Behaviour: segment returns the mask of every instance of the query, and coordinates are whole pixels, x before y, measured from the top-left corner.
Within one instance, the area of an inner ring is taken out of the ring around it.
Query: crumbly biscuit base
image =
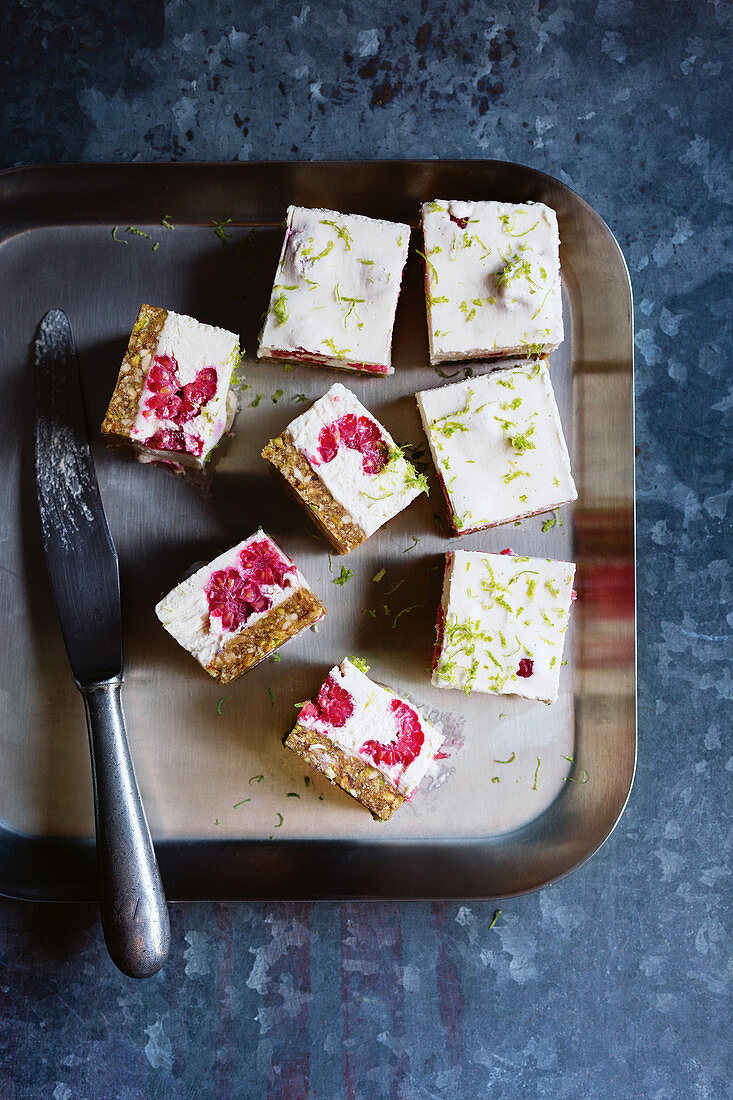
[[[326,609],[314,593],[302,587],[280,605],[261,618],[250,628],[246,628],[228,641],[210,664],[204,666],[206,671],[220,683],[225,684],[233,681],[256,665],[267,656],[303,630],[319,621],[326,613]]]
[[[308,510],[313,520],[328,538],[340,554],[346,554],[360,545],[367,537],[365,533],[355,522],[347,511],[334,498],[303,455],[297,450],[288,432],[268,442],[261,454],[282,478],[295,496]]]
[[[393,787],[381,772],[358,757],[348,754],[326,736],[297,723],[284,742],[285,746],[301,756],[310,766],[326,775],[332,783],[339,786],[367,808],[377,820],[387,820],[397,810],[404,800],[404,796]]]
[[[129,446],[131,432],[137,416],[141,396],[144,389],[146,376],[168,314],[166,309],[143,304],[134,325],[118,377],[101,430],[104,435],[111,437],[110,441]]]

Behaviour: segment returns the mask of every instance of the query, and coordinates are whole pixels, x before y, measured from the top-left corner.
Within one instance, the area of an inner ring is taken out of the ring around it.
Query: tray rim
[[[554,874],[511,891],[401,890],[296,890],[277,867],[271,876],[290,888],[286,890],[245,891],[233,896],[216,891],[194,893],[180,889],[181,863],[186,854],[201,852],[227,855],[227,872],[250,881],[244,862],[256,861],[263,850],[279,856],[305,851],[330,863],[358,855],[368,860],[388,849],[407,858],[418,848],[440,858],[438,869],[456,864],[454,858],[474,849],[486,851],[530,831],[537,821],[547,818],[564,801],[562,794],[535,820],[510,832],[487,837],[471,836],[446,839],[310,840],[164,839],[155,845],[169,902],[231,902],[244,901],[432,900],[471,899],[495,900],[524,895],[563,880],[592,858],[616,830],[630,800],[638,759],[638,732],[637,559],[636,474],[632,449],[631,462],[631,561],[634,587],[633,674],[633,755],[625,796],[609,829],[575,862]],[[111,218],[83,216],[83,203],[75,203],[69,217],[48,219],[38,216],[16,223],[3,217],[8,201],[29,202],[37,192],[48,195],[48,179],[81,174],[91,180],[117,174],[130,176],[153,172],[185,175],[206,172],[241,174],[256,170],[351,169],[360,170],[391,165],[410,168],[513,169],[571,194],[585,213],[598,223],[617,253],[628,299],[628,361],[631,384],[631,439],[635,440],[633,297],[629,272],[621,247],[605,219],[576,191],[563,181],[531,166],[515,162],[474,158],[376,158],[368,160],[279,160],[232,162],[209,161],[84,162],[48,163],[14,166],[0,170],[0,245],[18,233],[45,226],[106,224]],[[83,838],[24,834],[0,821],[0,896],[19,901],[89,903],[98,901],[94,837]],[[182,224],[207,225],[208,221],[182,220]],[[16,181],[21,185],[14,196],[7,193],[8,182],[11,192]],[[51,882],[37,882],[52,870]]]

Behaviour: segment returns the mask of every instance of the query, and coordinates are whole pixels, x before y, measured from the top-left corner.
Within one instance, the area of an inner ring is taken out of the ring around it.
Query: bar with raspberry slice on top
[[[403,269],[407,258],[410,229],[408,225],[328,210],[288,207],[285,236],[268,310],[259,341],[258,357],[304,361],[313,365],[383,375],[392,373],[391,356],[392,334]]]
[[[315,700],[304,705],[300,711],[294,728],[283,743],[370,810],[375,818],[386,821],[417,788],[444,741],[444,736],[423,719],[411,703],[372,681],[350,658],[331,670]]]
[[[427,316],[431,363],[516,356],[533,357],[551,352],[563,341],[563,331],[558,224],[555,210],[539,202],[515,204],[493,201],[458,201],[438,200],[422,205]]]
[[[438,477],[444,492],[453,529],[459,535],[552,510],[578,497],[557,406],[545,360],[534,363],[515,362],[485,375],[418,393],[416,398]]]
[[[432,678],[434,687],[462,689],[468,696],[474,691],[492,694],[513,694],[550,703],[557,699],[564,640],[573,599],[574,563],[521,556],[505,551],[495,554],[457,550],[447,553],[442,599],[438,612]]]
[[[201,470],[212,450],[232,424],[237,408],[236,398],[231,388],[232,374],[239,357],[238,335],[169,310],[144,304],[139,311],[102,427],[102,432],[110,445],[131,448],[143,462],[164,461]]]
[[[267,534],[260,530],[195,572],[164,597],[154,610],[165,628],[201,665],[212,677],[222,683],[232,682],[306,628],[320,621],[327,612],[294,563]]]
[[[386,430],[346,387],[337,382],[306,412],[294,420],[282,434],[268,443],[262,453],[341,554],[348,553],[401,511],[427,487],[425,478],[414,469]]]

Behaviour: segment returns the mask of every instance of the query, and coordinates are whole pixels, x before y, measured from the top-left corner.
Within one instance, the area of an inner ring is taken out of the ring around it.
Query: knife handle
[[[90,685],[78,685],[84,699],[92,762],[101,913],[104,935],[111,958],[119,969],[129,977],[142,978],[156,974],[168,956],[170,937],[169,917],[159,871],[129,748],[121,700],[122,681],[121,677]]]

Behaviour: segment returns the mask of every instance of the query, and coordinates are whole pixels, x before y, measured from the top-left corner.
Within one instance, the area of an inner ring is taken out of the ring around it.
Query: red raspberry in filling
[[[216,370],[212,367],[208,367],[199,371],[194,381],[183,386],[182,391],[183,396],[180,420],[184,422],[193,418],[199,413],[201,408],[215,396],[218,382]]]
[[[199,414],[201,410],[216,394],[218,379],[216,368],[207,367],[198,372],[193,382],[181,387],[176,359],[168,354],[155,357],[146,380],[147,394],[142,411],[146,414],[155,413],[158,419],[171,423],[179,428]],[[145,441],[148,446],[160,449],[189,453],[199,456],[203,453],[203,438],[192,435],[187,436],[172,426],[157,430],[154,435]]]
[[[220,618],[222,626],[226,631],[234,631],[240,628],[252,614],[267,610],[271,604],[270,599],[262,594],[257,584],[233,568],[215,571],[210,577],[205,589],[210,616]]]
[[[153,410],[160,419],[172,419],[176,422],[180,413],[181,402],[177,371],[177,365],[173,357],[165,356],[156,356],[147,377],[146,384],[152,395],[147,399],[146,408]]]
[[[318,452],[323,462],[330,462],[336,455],[341,444],[360,453],[362,457],[362,466],[364,473],[373,476],[379,473],[389,461],[389,451],[376,424],[367,417],[349,413],[321,429],[318,442]]]
[[[241,551],[239,557],[245,575],[259,585],[276,585],[282,588],[285,576],[294,571],[294,564],[280,557],[266,540],[262,539],[251,543]]]
[[[510,548],[505,548],[504,550],[500,551],[500,555],[514,556],[514,551]]]
[[[286,577],[295,571],[293,563],[281,557],[264,538],[244,546],[239,555],[239,566],[216,571],[211,575],[205,589],[210,616],[220,618],[222,626],[226,631],[235,631],[245,624],[252,614],[268,610],[272,603],[272,599],[261,591],[263,586],[286,587]]]
[[[183,433],[176,429],[159,429],[155,434],[145,441],[146,446],[154,449],[167,451],[184,452],[187,450],[186,443]]]
[[[319,433],[318,452],[322,460],[327,463],[333,460],[337,454],[338,448],[338,438],[332,429],[332,426],[324,426]]]
[[[329,675],[320,690],[317,698],[314,703],[307,704],[300,713],[300,717],[319,721],[337,728],[343,727],[352,715],[354,710],[353,697],[336,682],[333,676]]]
[[[516,674],[518,677],[527,678],[533,675],[533,660],[528,658],[522,658],[519,663],[519,667]]]
[[[397,728],[397,736],[395,740],[386,745],[373,740],[366,741],[361,747],[360,752],[371,756],[376,766],[383,764],[390,766],[401,764],[404,771],[420,753],[424,740],[424,733],[417,712],[406,703],[396,698],[390,701],[390,709],[394,715]]]
[[[469,217],[462,218],[456,216],[449,211],[449,217],[451,221],[457,224],[460,228],[465,229],[469,221]]]

